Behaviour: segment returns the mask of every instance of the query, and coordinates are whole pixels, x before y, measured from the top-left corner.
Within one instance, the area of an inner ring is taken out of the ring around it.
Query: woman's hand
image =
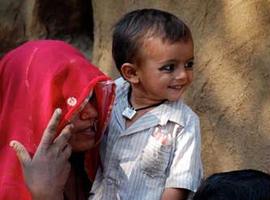
[[[20,161],[24,176],[25,181],[31,193],[34,200],[43,200],[47,199],[54,200],[63,199],[63,195],[64,187],[69,175],[70,169],[70,164],[68,160],[71,154],[72,150],[68,142],[71,136],[72,125],[68,125],[63,129],[58,137],[54,140],[56,133],[57,127],[59,123],[61,114],[61,109],[56,109],[48,124],[47,128],[45,130],[40,143],[32,159],[24,146],[20,142],[16,141],[11,141],[10,145],[16,152],[17,156]]]

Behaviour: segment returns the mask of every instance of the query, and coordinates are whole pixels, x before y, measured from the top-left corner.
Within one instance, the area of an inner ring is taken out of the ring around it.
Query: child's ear
[[[121,67],[121,72],[123,76],[128,82],[133,83],[138,83],[139,81],[139,79],[137,73],[137,66],[134,64],[128,63],[124,63]]]

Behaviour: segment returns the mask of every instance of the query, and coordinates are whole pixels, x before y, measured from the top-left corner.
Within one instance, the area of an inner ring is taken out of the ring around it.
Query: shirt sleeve
[[[190,190],[194,192],[196,191],[202,179],[202,174],[201,151],[200,125],[198,115],[189,115],[187,119],[185,126],[176,133],[175,148],[174,155],[170,165],[169,172],[168,176],[166,180],[165,188],[182,188]]]

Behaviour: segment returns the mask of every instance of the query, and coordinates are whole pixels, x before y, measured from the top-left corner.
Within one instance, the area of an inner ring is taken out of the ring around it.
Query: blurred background
[[[111,34],[113,24],[126,12],[140,8],[157,8],[171,12],[187,23],[193,34],[195,46],[195,66],[194,71],[195,79],[191,87],[187,92],[184,98],[187,103],[199,116],[201,120],[202,136],[202,157],[206,176],[215,172],[226,171],[237,169],[250,168],[259,169],[270,173],[270,59],[270,0],[264,0],[138,0],[53,0],[0,0],[0,56],[4,55],[7,51],[26,41],[36,39],[58,39],[63,40],[77,47],[90,59],[106,73],[114,78],[119,76],[112,61],[111,54]]]

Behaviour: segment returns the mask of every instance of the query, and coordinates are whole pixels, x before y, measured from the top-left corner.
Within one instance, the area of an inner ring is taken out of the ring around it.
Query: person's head
[[[47,40],[40,40],[28,42],[9,52],[0,60],[0,162],[5,164],[0,164],[0,181],[2,185],[11,185],[15,183],[19,194],[23,194],[26,190],[23,181],[19,163],[14,152],[9,146],[10,140],[17,140],[25,146],[28,152],[33,155],[40,142],[43,133],[52,115],[56,108],[61,108],[62,112],[61,118],[58,129],[58,133],[66,124],[73,123],[73,132],[70,141],[73,151],[83,151],[89,165],[96,160],[90,157],[96,155],[94,152],[90,152],[90,148],[95,147],[100,140],[104,132],[109,119],[111,109],[114,97],[114,85],[110,78],[105,75],[96,67],[89,62],[78,50],[67,44],[61,41]],[[87,166],[89,174],[94,175],[91,166]],[[2,189],[1,188],[0,193],[4,193]]]
[[[270,175],[260,171],[256,170],[248,169],[250,170],[242,170],[234,171],[219,173],[214,174],[208,177],[202,184],[194,195],[193,200],[266,200],[270,199]]]
[[[192,68],[194,55],[192,34],[187,25],[174,15],[164,11],[153,9],[142,9],[130,12],[123,16],[116,24],[114,28],[112,46],[112,53],[117,68],[123,77],[132,84],[133,87],[139,87],[143,90],[147,91],[149,95],[157,99],[164,99],[175,100],[180,98],[185,88],[192,82]]]
[[[11,122],[6,119],[8,116],[5,109],[12,111],[17,123],[13,124],[15,128],[18,123],[29,129],[19,131],[27,133],[18,135],[15,130],[13,134],[20,138],[13,138],[18,140],[28,138],[28,145],[34,148],[38,145],[42,134],[54,110],[57,108],[62,108],[62,119],[59,126],[59,130],[68,123],[74,123],[74,137],[72,136],[71,141],[74,147],[81,146],[77,143],[88,141],[86,136],[93,136],[90,132],[97,131],[101,132],[93,137],[99,141],[104,123],[109,113],[103,113],[104,110],[109,111],[111,106],[113,93],[113,87],[110,78],[106,76],[96,67],[89,62],[78,50],[67,44],[61,41],[49,40],[27,42],[9,53],[2,59],[1,68],[1,87],[6,89],[1,91],[1,115],[4,121]],[[84,140],[79,139],[79,133],[76,137],[76,132],[86,132]],[[81,150],[75,148],[75,152]]]

